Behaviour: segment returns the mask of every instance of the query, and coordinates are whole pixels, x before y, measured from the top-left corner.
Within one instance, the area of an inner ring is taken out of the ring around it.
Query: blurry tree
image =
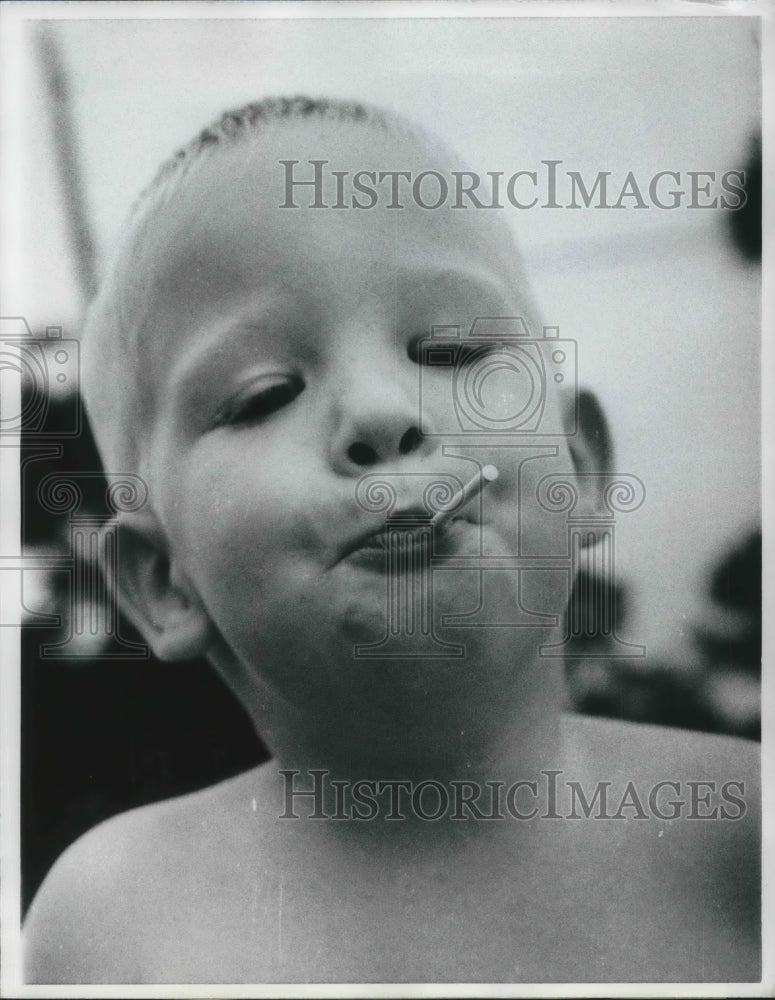
[[[708,586],[709,606],[703,620],[694,630],[696,644],[704,668],[703,697],[717,728],[750,738],[759,738],[762,619],[762,533],[757,529],[749,534],[722,557],[711,571]]]

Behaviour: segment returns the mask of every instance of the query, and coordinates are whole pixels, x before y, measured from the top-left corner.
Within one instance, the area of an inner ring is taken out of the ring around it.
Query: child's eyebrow
[[[487,268],[447,266],[424,266],[412,267],[402,266],[397,269],[396,276],[398,284],[420,284],[424,287],[430,284],[438,294],[447,283],[457,292],[468,287],[476,291],[494,297],[505,309],[514,303],[513,290],[497,278]]]
[[[248,343],[254,343],[257,337],[271,338],[277,333],[270,319],[251,318],[250,320],[242,319],[215,325],[201,344],[198,344],[193,355],[174,367],[167,385],[167,394],[171,400],[187,400],[194,396],[197,390],[201,388],[204,376],[210,374],[213,367],[220,360],[234,357],[246,349]]]

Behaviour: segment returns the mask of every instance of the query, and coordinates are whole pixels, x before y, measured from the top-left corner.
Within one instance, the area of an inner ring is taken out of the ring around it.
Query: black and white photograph
[[[0,320],[0,586],[3,996],[504,996],[768,996],[774,986],[763,923],[761,747],[772,736],[762,695],[762,522],[773,490],[766,463],[772,328],[762,270],[763,70],[772,51],[772,4],[403,3],[27,3],[3,4],[2,313]]]

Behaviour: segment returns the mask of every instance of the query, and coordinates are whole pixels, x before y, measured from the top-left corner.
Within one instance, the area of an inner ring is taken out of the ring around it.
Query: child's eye
[[[219,410],[214,421],[214,426],[245,426],[259,422],[291,403],[303,390],[305,386],[303,380],[297,376],[285,377],[270,376],[267,380],[251,386],[250,390],[229,401]]]
[[[501,346],[499,342],[464,339],[447,341],[424,337],[412,340],[408,346],[407,352],[410,359],[415,363],[430,367],[453,368],[464,366],[474,362],[496,350]]]

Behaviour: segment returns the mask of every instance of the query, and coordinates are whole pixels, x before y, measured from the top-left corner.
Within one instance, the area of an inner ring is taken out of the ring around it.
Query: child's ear
[[[171,558],[166,538],[155,516],[149,510],[122,514],[118,529],[118,585],[123,608],[160,660],[171,661],[194,659],[205,654],[212,642],[214,630],[210,618],[195,590]]]
[[[580,389],[575,401],[576,411],[576,433],[568,437],[568,443],[575,470],[579,475],[579,488],[582,505],[592,516],[605,510],[604,497],[607,481],[604,473],[611,471],[613,463],[613,447],[607,419],[599,401],[592,391]],[[570,399],[568,416],[574,403]]]

